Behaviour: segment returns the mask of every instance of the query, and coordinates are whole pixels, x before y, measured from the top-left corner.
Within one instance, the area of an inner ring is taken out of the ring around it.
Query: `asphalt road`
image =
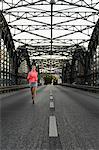
[[[1,95],[0,103],[1,105],[1,111],[0,118],[1,124],[0,128],[1,136],[1,150],[99,150],[99,94],[90,93],[76,89],[69,88],[49,85],[39,89],[37,95],[36,99],[34,106],[32,103],[30,91],[29,89],[25,89],[15,92],[9,94]],[[56,118],[57,129],[58,133],[58,137],[54,138],[49,138],[49,116],[54,115]],[[52,91],[55,108],[54,110],[50,110],[50,91]]]

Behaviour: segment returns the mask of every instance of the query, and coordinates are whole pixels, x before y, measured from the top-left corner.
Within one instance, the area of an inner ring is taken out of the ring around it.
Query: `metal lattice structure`
[[[1,0],[0,3],[0,35],[2,35],[1,32],[3,30],[5,38],[1,37],[1,43],[3,43],[1,47],[4,47],[6,46],[7,53],[12,41],[13,47],[10,48],[11,55],[6,54],[10,59],[14,60],[14,63],[18,64],[13,70],[17,79],[16,74],[18,74],[19,67],[25,59],[26,68],[31,65],[33,60],[36,59],[36,61],[40,66],[40,70],[42,63],[46,62],[48,65],[50,59],[50,64],[48,69],[51,67],[56,57],[67,60],[66,62],[70,61],[71,67],[72,67],[70,72],[70,64],[68,68],[70,77],[68,79],[72,80],[73,69],[75,65],[71,64],[78,61],[81,68],[82,60],[83,58],[84,73],[82,78],[86,78],[84,82],[92,80],[94,85],[98,79],[98,65],[99,52],[98,48],[99,42],[99,20],[98,22],[99,14],[99,4],[98,0],[69,0],[71,1],[65,0],[15,0],[17,1],[11,0],[4,0],[6,1]],[[75,48],[77,44],[80,47],[84,47],[84,56],[81,60],[78,55],[78,59],[76,61],[74,59],[75,51],[80,54],[82,52],[78,52]],[[4,22],[6,22],[6,30],[7,34],[5,34],[4,29],[2,29]],[[60,68],[63,64],[62,61],[59,61],[60,65],[56,68]],[[1,49],[1,55],[5,55],[4,53],[4,49],[5,48]],[[3,62],[1,60],[1,65],[6,62],[7,64],[8,59]],[[7,78],[7,72],[5,76],[3,72],[3,78]],[[93,58],[95,62],[95,67],[93,67]],[[45,57],[50,54],[50,58]],[[8,37],[8,40],[4,40]],[[22,51],[22,49],[25,45],[25,47]],[[40,59],[46,59],[41,61]],[[97,70],[96,74],[94,70]],[[74,81],[68,81],[71,83]],[[54,54],[56,56],[53,58]],[[8,42],[8,44],[5,42],[6,41]],[[8,48],[6,45],[9,45]],[[57,61],[55,66],[56,67]],[[3,15],[3,20],[2,18]],[[2,72],[1,75],[2,77]]]
[[[89,72],[91,80],[93,82],[90,82],[94,85],[98,85],[99,87],[99,18],[98,20],[93,31],[90,41],[88,47],[90,55],[90,74]]]
[[[13,41],[9,28],[5,19],[2,13],[0,12],[0,37],[1,37],[0,44],[0,80],[1,78],[0,83],[0,85],[4,86],[8,85],[12,85],[13,83],[11,82],[15,82],[14,77],[15,68],[14,70],[13,67],[13,63],[14,65],[13,56],[14,45]]]
[[[28,53],[26,49],[24,49],[24,54],[22,51],[22,46],[19,50],[15,51],[14,43],[12,37],[12,36],[7,23],[2,13],[0,11],[0,23],[1,21],[0,30],[0,40],[1,38],[0,43],[0,85],[3,86],[18,84],[20,84],[20,82],[21,81],[22,83],[23,77],[27,78],[25,77],[27,76],[22,76],[22,74],[19,75],[18,73],[18,69],[20,66],[20,65],[24,60],[24,58],[27,62],[27,65],[30,69],[30,63]],[[19,82],[19,78],[20,80]]]

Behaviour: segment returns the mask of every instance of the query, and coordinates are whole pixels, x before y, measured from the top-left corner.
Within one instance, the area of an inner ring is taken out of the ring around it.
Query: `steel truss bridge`
[[[56,69],[62,69],[62,79],[63,83],[73,83],[93,85],[95,86],[99,85],[99,1],[97,0],[44,0],[8,0],[1,0],[0,3],[0,85],[3,86],[26,83],[26,74],[31,68],[32,63],[34,62],[38,65],[38,69],[39,73],[46,68],[50,73],[51,68]]]

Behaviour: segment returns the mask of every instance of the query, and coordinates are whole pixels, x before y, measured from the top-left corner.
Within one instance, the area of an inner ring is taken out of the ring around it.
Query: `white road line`
[[[50,100],[53,100],[53,96],[50,96]]]
[[[50,101],[50,108],[54,108],[54,102],[52,101]]]
[[[50,92],[50,96],[52,96],[52,92]]]
[[[58,137],[57,127],[56,122],[56,117],[54,116],[50,116],[49,119],[49,137]]]
[[[50,96],[52,96],[52,93],[50,93]]]

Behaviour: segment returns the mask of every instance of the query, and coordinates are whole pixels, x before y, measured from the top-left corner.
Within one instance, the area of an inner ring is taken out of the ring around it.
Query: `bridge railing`
[[[21,89],[28,88],[29,86],[29,84],[22,84],[24,85],[20,85],[6,86],[1,86],[0,89],[0,93],[10,92],[11,91],[15,91]]]
[[[74,84],[76,85],[64,83],[60,85],[69,87],[83,90],[92,92],[99,93],[99,86],[96,87],[84,85],[78,85]]]
[[[0,94],[2,93],[11,92],[9,91],[14,91],[26,88],[29,88],[31,86],[28,84],[22,84],[20,85],[5,86],[1,86],[0,89]],[[38,86],[40,86],[42,85],[38,83]]]

